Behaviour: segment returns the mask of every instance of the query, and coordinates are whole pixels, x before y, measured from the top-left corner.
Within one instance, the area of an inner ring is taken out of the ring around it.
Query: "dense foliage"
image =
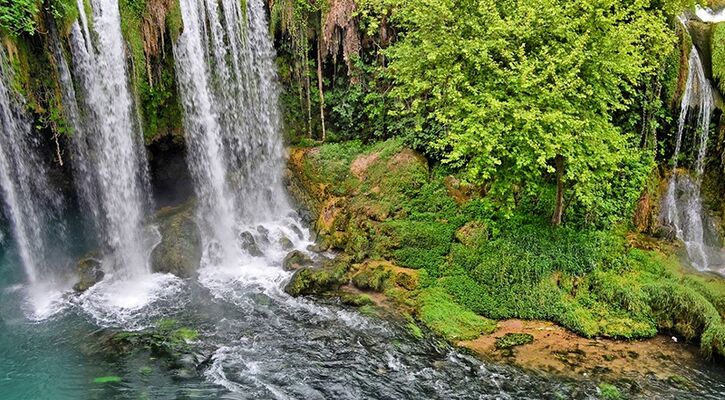
[[[438,154],[445,162],[466,169],[471,181],[492,183],[491,193],[510,205],[517,191],[540,192],[554,171],[555,157],[563,157],[563,184],[572,191],[567,200],[580,207],[588,220],[611,215],[624,215],[625,205],[635,200],[652,165],[652,154],[638,150],[640,139],[625,127],[615,124],[620,114],[631,112],[636,103],[635,92],[659,72],[665,56],[674,51],[674,34],[664,10],[649,2],[591,1],[461,1],[419,0],[406,3],[396,18],[408,33],[386,53],[393,59],[388,68],[395,82],[394,94],[405,103],[401,113],[417,115],[417,131],[436,130],[435,138],[424,132],[421,145]],[[617,203],[601,202],[616,197]]]
[[[34,34],[36,29],[35,17],[39,9],[38,0],[0,0],[0,31],[5,31],[16,35],[24,33],[29,34]]]
[[[286,37],[304,37],[307,52],[295,43],[293,69],[282,69],[287,125],[293,140],[302,137],[321,138],[320,127],[327,125],[328,141],[358,139],[366,142],[398,136],[430,158],[465,172],[468,181],[485,186],[489,198],[504,210],[536,206],[536,213],[552,215],[554,225],[564,220],[587,226],[604,226],[628,218],[664,144],[662,127],[669,127],[672,117],[667,105],[675,104],[682,84],[680,48],[686,40],[675,17],[693,4],[687,0],[620,2],[611,0],[585,1],[536,0],[526,1],[413,0],[408,2],[339,0],[327,2],[312,9],[295,2],[272,3],[276,10],[285,7],[286,13],[272,12],[282,23],[275,24],[283,67],[289,64]],[[332,52],[315,60],[313,48],[330,46],[325,35],[332,15],[343,38],[342,54]],[[347,40],[363,44],[353,56],[344,52]],[[315,76],[314,67],[322,63],[323,74]],[[317,119],[315,109],[325,109]],[[341,9],[355,11],[341,15]],[[320,105],[325,91],[326,104]]]
[[[583,229],[579,227],[551,227],[546,218],[519,208],[512,216],[500,211],[474,187],[464,184],[440,166],[428,172],[424,162],[416,158],[396,140],[366,146],[356,142],[325,145],[310,152],[300,168],[312,188],[324,187],[323,197],[332,196],[333,202],[321,204],[333,221],[317,220],[323,243],[343,251],[355,260],[382,259],[393,261],[395,265],[419,270],[420,291],[412,294],[417,298],[419,320],[453,341],[473,337],[485,330],[486,323],[471,316],[470,312],[495,320],[513,318],[551,320],[586,337],[645,338],[660,332],[671,332],[687,340],[700,341],[702,353],[725,355],[725,282],[711,275],[689,272],[681,266],[670,244],[627,232],[623,226],[612,229]]]

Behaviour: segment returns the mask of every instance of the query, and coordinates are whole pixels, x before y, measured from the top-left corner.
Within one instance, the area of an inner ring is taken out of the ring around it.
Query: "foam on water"
[[[57,315],[63,311],[68,307],[67,294],[68,285],[64,285],[66,289],[59,289],[59,286],[51,282],[46,283],[41,283],[33,285],[25,289],[26,307],[26,314],[29,319],[37,322],[45,320]]]
[[[150,326],[155,319],[185,307],[185,301],[183,296],[179,296],[185,286],[183,280],[171,274],[160,274],[156,273],[135,279],[115,279],[110,275],[71,301],[75,304],[97,324],[103,327],[120,327],[127,330],[138,330]]]

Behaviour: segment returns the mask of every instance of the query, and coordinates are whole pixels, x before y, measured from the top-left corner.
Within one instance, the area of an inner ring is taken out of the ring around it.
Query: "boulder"
[[[94,285],[102,280],[104,276],[104,272],[102,270],[102,265],[100,260],[90,257],[86,257],[79,261],[76,267],[79,277],[79,281],[73,286],[73,290],[79,293],[81,293],[87,290]]]
[[[260,242],[264,244],[268,244],[270,243],[269,238],[269,230],[264,227],[265,226],[259,225],[256,229],[259,235],[258,237]]]
[[[349,258],[339,257],[337,259],[328,261],[320,268],[304,267],[297,270],[285,288],[285,291],[292,296],[309,295],[323,295],[335,291],[342,285],[348,282],[347,274],[350,268]]]
[[[279,243],[281,247],[285,250],[293,249],[294,245],[291,240],[287,237],[285,236],[283,236],[279,238]]]
[[[180,206],[162,208],[155,217],[162,238],[160,243],[153,250],[151,256],[151,264],[153,272],[170,273],[182,278],[191,277],[199,267],[203,249],[200,230],[195,220],[193,210],[193,203],[188,202]]]
[[[283,269],[288,271],[292,271],[297,270],[303,267],[312,265],[313,261],[311,257],[299,250],[294,250],[289,253],[283,260]]]
[[[240,239],[242,247],[251,255],[254,257],[259,257],[264,256],[251,232],[245,231],[240,234]]]

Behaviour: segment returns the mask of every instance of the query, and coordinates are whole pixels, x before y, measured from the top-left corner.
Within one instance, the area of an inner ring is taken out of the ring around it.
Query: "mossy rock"
[[[283,261],[282,265],[284,270],[291,271],[297,270],[303,267],[309,266],[313,264],[313,261],[311,257],[299,250],[294,250],[287,254]]]
[[[73,286],[73,290],[80,293],[85,291],[103,279],[104,273],[102,270],[102,265],[100,260],[92,257],[86,257],[79,261],[76,267],[77,272],[79,276],[79,281]]]
[[[381,266],[379,266],[372,268],[366,268],[351,278],[354,286],[362,290],[369,290],[379,292],[383,292],[389,281],[394,276],[393,272]]]
[[[374,305],[374,302],[371,297],[365,294],[345,293],[340,294],[340,300],[342,304],[358,307]]]
[[[151,264],[153,272],[170,273],[183,278],[194,275],[200,264],[202,253],[201,233],[194,217],[192,202],[188,202],[180,206],[164,208],[158,212],[155,219],[158,224],[162,238],[161,242],[153,251],[151,255]]]
[[[337,259],[326,263],[320,268],[315,268],[305,267],[298,270],[292,277],[290,281],[285,287],[285,291],[292,296],[311,295],[323,295],[335,290],[348,281],[346,276],[350,266],[348,259]]]
[[[500,350],[503,349],[508,349],[514,347],[532,343],[534,341],[534,337],[530,334],[522,333],[506,333],[505,335],[496,339],[495,343],[495,347]]]
[[[179,321],[172,319],[160,319],[153,327],[140,331],[129,332],[125,331],[108,331],[103,333],[98,341],[92,348],[93,354],[102,354],[113,357],[134,353],[140,351],[150,351],[153,355],[165,358],[169,361],[174,361],[184,355],[192,352],[192,344],[199,336],[198,331],[182,325]]]

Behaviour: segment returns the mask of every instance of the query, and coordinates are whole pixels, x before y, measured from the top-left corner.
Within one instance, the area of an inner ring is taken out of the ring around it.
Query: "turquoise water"
[[[432,338],[417,340],[396,323],[375,317],[367,317],[335,303],[290,298],[280,290],[285,277],[277,265],[269,265],[260,280],[234,271],[205,271],[197,278],[182,281],[169,277],[159,277],[160,290],[151,302],[135,312],[117,315],[89,305],[89,301],[68,294],[52,316],[33,322],[17,265],[4,256],[0,265],[0,366],[0,391],[2,399],[405,399],[565,398],[592,399],[600,397],[594,381],[575,382],[523,371],[512,367],[486,363],[456,351]],[[162,317],[172,317],[200,331],[200,339],[193,344],[194,354],[190,359],[172,365],[143,351],[132,355],[120,356],[97,351],[108,328],[143,328]],[[655,379],[617,383],[620,388],[634,398],[725,398],[725,379],[720,369],[706,368],[691,371],[691,377],[697,386],[691,391],[683,391]],[[110,382],[96,382],[102,377],[113,377]]]

